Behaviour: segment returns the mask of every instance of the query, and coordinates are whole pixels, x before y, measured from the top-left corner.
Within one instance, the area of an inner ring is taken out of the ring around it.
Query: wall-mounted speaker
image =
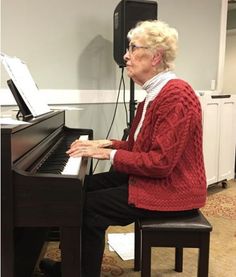
[[[116,62],[120,67],[124,67],[125,65],[123,58],[124,55],[128,46],[127,34],[129,30],[135,26],[137,22],[145,20],[153,20],[157,19],[157,11],[158,9],[157,2],[153,1],[137,0],[121,0],[114,10],[113,19],[113,55]]]

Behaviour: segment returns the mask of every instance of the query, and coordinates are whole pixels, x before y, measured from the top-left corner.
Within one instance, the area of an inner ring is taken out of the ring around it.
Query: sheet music
[[[24,100],[30,111],[34,117],[50,112],[50,108],[43,100],[40,96],[39,91],[30,73],[26,64],[16,57],[10,57],[6,55],[1,53],[1,61],[10,77]]]

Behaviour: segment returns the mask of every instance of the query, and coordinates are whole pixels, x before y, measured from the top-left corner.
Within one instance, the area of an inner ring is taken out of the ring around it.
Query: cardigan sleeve
[[[128,150],[128,141],[123,141],[111,139],[112,143],[112,148],[115,149],[121,149]]]
[[[158,108],[156,114],[154,110],[155,116],[149,112],[145,117],[151,117],[151,120],[146,120],[138,137],[137,142],[133,149],[133,152],[124,150],[118,150],[115,155],[113,165],[116,170],[134,175],[144,176],[152,178],[161,178],[169,176],[177,163],[180,162],[182,154],[185,150],[186,144],[192,139],[196,124],[201,125],[201,118],[198,100],[194,97],[189,100],[188,97],[180,97],[178,93],[174,93],[173,95],[170,93],[167,98],[158,105],[162,106]],[[150,145],[146,147],[148,139]]]
[[[134,133],[141,118],[144,102],[143,100],[138,106],[137,109],[135,117],[132,123],[132,125],[130,129],[129,134],[128,140],[124,141],[119,140],[111,139],[112,143],[112,148],[115,149],[131,150],[133,146],[134,142]]]

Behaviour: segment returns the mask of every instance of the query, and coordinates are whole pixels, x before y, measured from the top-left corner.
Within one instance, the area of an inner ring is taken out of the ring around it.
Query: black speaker
[[[124,55],[128,46],[127,34],[130,29],[134,27],[138,21],[149,20],[153,20],[157,19],[157,2],[153,1],[137,0],[121,0],[114,10],[113,19],[113,55],[116,62],[120,67],[124,67],[125,65],[123,58]]]

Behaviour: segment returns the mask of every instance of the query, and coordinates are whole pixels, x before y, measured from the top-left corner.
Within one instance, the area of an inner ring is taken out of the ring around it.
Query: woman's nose
[[[129,53],[128,49],[126,49],[126,53],[124,54],[123,58],[126,62],[129,58]]]

